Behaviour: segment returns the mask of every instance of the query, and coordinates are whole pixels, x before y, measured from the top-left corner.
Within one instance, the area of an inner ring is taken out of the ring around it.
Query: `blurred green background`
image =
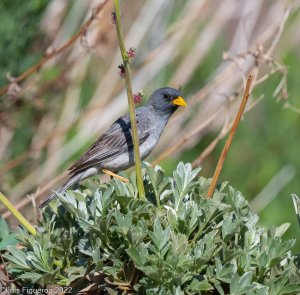
[[[181,1],[177,0],[159,1],[142,1],[124,0],[122,20],[127,37],[127,45],[137,47],[137,57],[133,64],[134,85],[135,91],[143,89],[147,97],[156,88],[167,85],[180,87],[190,106],[189,110],[182,110],[169,124],[159,145],[149,160],[155,160],[165,151],[187,136],[186,142],[159,164],[170,174],[179,161],[193,162],[199,155],[218,135],[228,113],[225,108],[223,114],[193,136],[188,135],[195,130],[223,105],[231,104],[229,117],[233,118],[242,94],[243,77],[251,70],[257,73],[257,80],[266,75],[266,80],[254,87],[252,102],[262,95],[262,100],[245,116],[239,127],[221,175],[221,180],[225,180],[244,194],[260,217],[261,226],[271,227],[287,222],[292,223],[286,238],[299,238],[299,229],[291,198],[292,193],[299,194],[300,164],[299,150],[300,107],[299,98],[300,38],[297,30],[300,24],[299,5],[297,1],[225,1],[220,5],[220,1]],[[57,56],[19,85],[20,89],[15,93],[16,86],[11,84],[10,93],[0,97],[0,182],[1,190],[16,204],[28,194],[34,192],[67,169],[109,124],[127,109],[123,81],[119,78],[117,67],[120,62],[114,27],[110,18],[113,4],[109,1],[105,9],[83,36],[61,55]],[[80,27],[100,1],[39,1],[1,0],[0,5],[1,32],[0,51],[0,87],[7,85],[7,72],[14,78],[37,62],[48,52],[63,45]],[[224,137],[201,164],[203,177],[211,177],[225,141]],[[32,207],[31,203],[22,210],[31,218]],[[278,85],[283,86],[278,95],[273,95]],[[275,41],[274,51],[267,52]],[[299,240],[294,252],[300,251]],[[282,77],[287,69],[286,82]],[[227,68],[228,73],[219,78]],[[54,184],[50,189],[54,189],[59,184]],[[285,91],[287,85],[288,99]]]

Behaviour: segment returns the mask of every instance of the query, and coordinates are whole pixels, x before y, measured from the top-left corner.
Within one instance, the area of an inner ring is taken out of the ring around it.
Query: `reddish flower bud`
[[[126,78],[125,77],[125,69],[124,64],[122,64],[118,66],[119,70],[119,74],[122,79]]]
[[[135,58],[136,54],[136,48],[132,47],[129,47],[131,48],[127,51],[127,55],[129,59],[129,60],[133,60]]]
[[[141,89],[139,92],[134,94],[133,96],[135,104],[137,104],[141,103],[142,99],[144,95],[143,91]]]

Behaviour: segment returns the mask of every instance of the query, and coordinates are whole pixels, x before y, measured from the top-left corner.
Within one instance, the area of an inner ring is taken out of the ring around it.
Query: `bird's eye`
[[[168,94],[164,94],[163,96],[166,100],[167,98],[168,100],[169,96]]]

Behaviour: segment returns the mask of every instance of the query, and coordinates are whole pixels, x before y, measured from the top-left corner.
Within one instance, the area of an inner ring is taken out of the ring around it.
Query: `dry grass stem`
[[[244,94],[242,99],[241,104],[235,119],[231,130],[229,134],[228,139],[226,142],[221,154],[213,177],[208,191],[207,198],[211,198],[214,192],[221,171],[228,152],[238,126],[241,118],[242,116],[250,94],[250,90],[253,77],[253,75],[249,74],[245,88]]]

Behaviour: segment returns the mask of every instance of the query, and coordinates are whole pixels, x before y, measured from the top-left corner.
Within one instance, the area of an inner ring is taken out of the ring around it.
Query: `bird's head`
[[[183,99],[179,90],[169,87],[163,87],[165,88],[160,88],[155,91],[150,97],[148,103],[152,105],[153,106],[155,110],[159,111],[161,113],[172,114],[178,107],[179,106],[187,106],[187,105],[184,99]]]

